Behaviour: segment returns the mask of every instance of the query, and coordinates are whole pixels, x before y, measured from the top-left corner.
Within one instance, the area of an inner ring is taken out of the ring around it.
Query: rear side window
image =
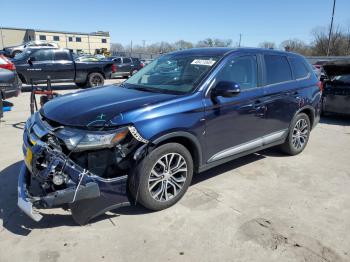
[[[55,52],[54,56],[54,60],[70,60],[70,58],[67,52]]]
[[[265,55],[264,58],[265,62],[266,74],[266,83],[267,85],[279,83],[288,81],[292,80],[292,73],[287,59],[285,56],[277,55]]]
[[[131,59],[129,58],[123,58],[123,63],[131,63]]]
[[[304,62],[301,58],[297,57],[291,57],[290,60],[292,68],[293,71],[296,79],[299,79],[307,77],[309,75],[309,71],[306,66]]]

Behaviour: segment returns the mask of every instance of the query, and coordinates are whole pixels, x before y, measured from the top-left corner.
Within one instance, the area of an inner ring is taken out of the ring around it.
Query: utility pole
[[[143,46],[143,51],[145,49],[146,41],[147,40],[142,40]]]
[[[131,39],[130,50],[130,57],[132,57],[132,53],[133,43]]]
[[[330,50],[331,39],[333,24],[335,10],[336,0],[333,0],[333,7],[331,21],[329,33],[328,42],[327,52],[327,56],[329,56]]]
[[[242,34],[240,32],[239,37],[239,42],[238,47],[241,47]]]

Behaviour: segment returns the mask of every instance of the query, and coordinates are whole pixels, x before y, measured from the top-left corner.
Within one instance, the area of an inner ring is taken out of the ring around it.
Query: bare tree
[[[118,43],[111,43],[110,50],[112,52],[124,52],[125,49],[124,48],[122,44]]]
[[[210,38],[206,38],[208,39],[201,40],[195,45],[198,47],[227,47],[232,46],[232,40],[230,39],[222,39],[214,38],[216,39]]]
[[[176,50],[180,50],[193,48],[193,44],[191,42],[183,41],[185,40],[180,40],[176,42],[173,45]]]
[[[310,47],[304,42],[298,39],[289,39],[284,41],[280,44],[280,48],[286,51],[294,52],[299,53],[303,55],[311,55],[312,52]]]
[[[328,35],[329,29],[325,27],[319,27],[312,30],[313,40],[312,55],[327,55],[328,45],[328,40],[330,43],[329,54],[334,56],[349,55],[349,37],[348,32],[344,30],[338,25],[332,32],[330,38],[330,42]]]
[[[259,44],[260,49],[261,48],[274,49],[276,48],[276,46],[274,42],[273,42],[265,41]]]

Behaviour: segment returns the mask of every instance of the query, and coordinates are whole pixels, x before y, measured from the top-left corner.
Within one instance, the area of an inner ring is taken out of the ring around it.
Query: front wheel
[[[157,148],[144,158],[130,175],[129,185],[130,191],[134,199],[146,208],[157,211],[167,208],[173,205],[181,199],[187,190],[191,182],[193,174],[193,161],[190,153],[185,147],[177,143],[168,143]]]
[[[104,78],[102,74],[98,73],[92,73],[88,76],[87,87],[92,87],[103,86],[104,84]]]
[[[296,155],[302,152],[306,146],[308,142],[310,134],[311,128],[309,117],[304,113],[301,113],[296,116],[292,122],[286,141],[281,146],[282,151],[289,155]]]

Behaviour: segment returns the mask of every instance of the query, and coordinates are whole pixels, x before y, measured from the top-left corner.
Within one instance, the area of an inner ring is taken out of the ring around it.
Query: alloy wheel
[[[98,76],[94,76],[91,80],[92,86],[101,86],[102,84],[102,79]]]
[[[295,125],[293,130],[292,137],[292,144],[296,149],[300,149],[304,147],[307,141],[309,133],[309,130],[307,121],[304,119],[299,119]]]
[[[187,175],[188,170],[186,161],[183,156],[177,153],[168,153],[157,160],[150,173],[148,181],[148,185],[149,191],[153,199],[157,200],[155,201],[165,202],[177,196],[182,189],[186,181]]]

